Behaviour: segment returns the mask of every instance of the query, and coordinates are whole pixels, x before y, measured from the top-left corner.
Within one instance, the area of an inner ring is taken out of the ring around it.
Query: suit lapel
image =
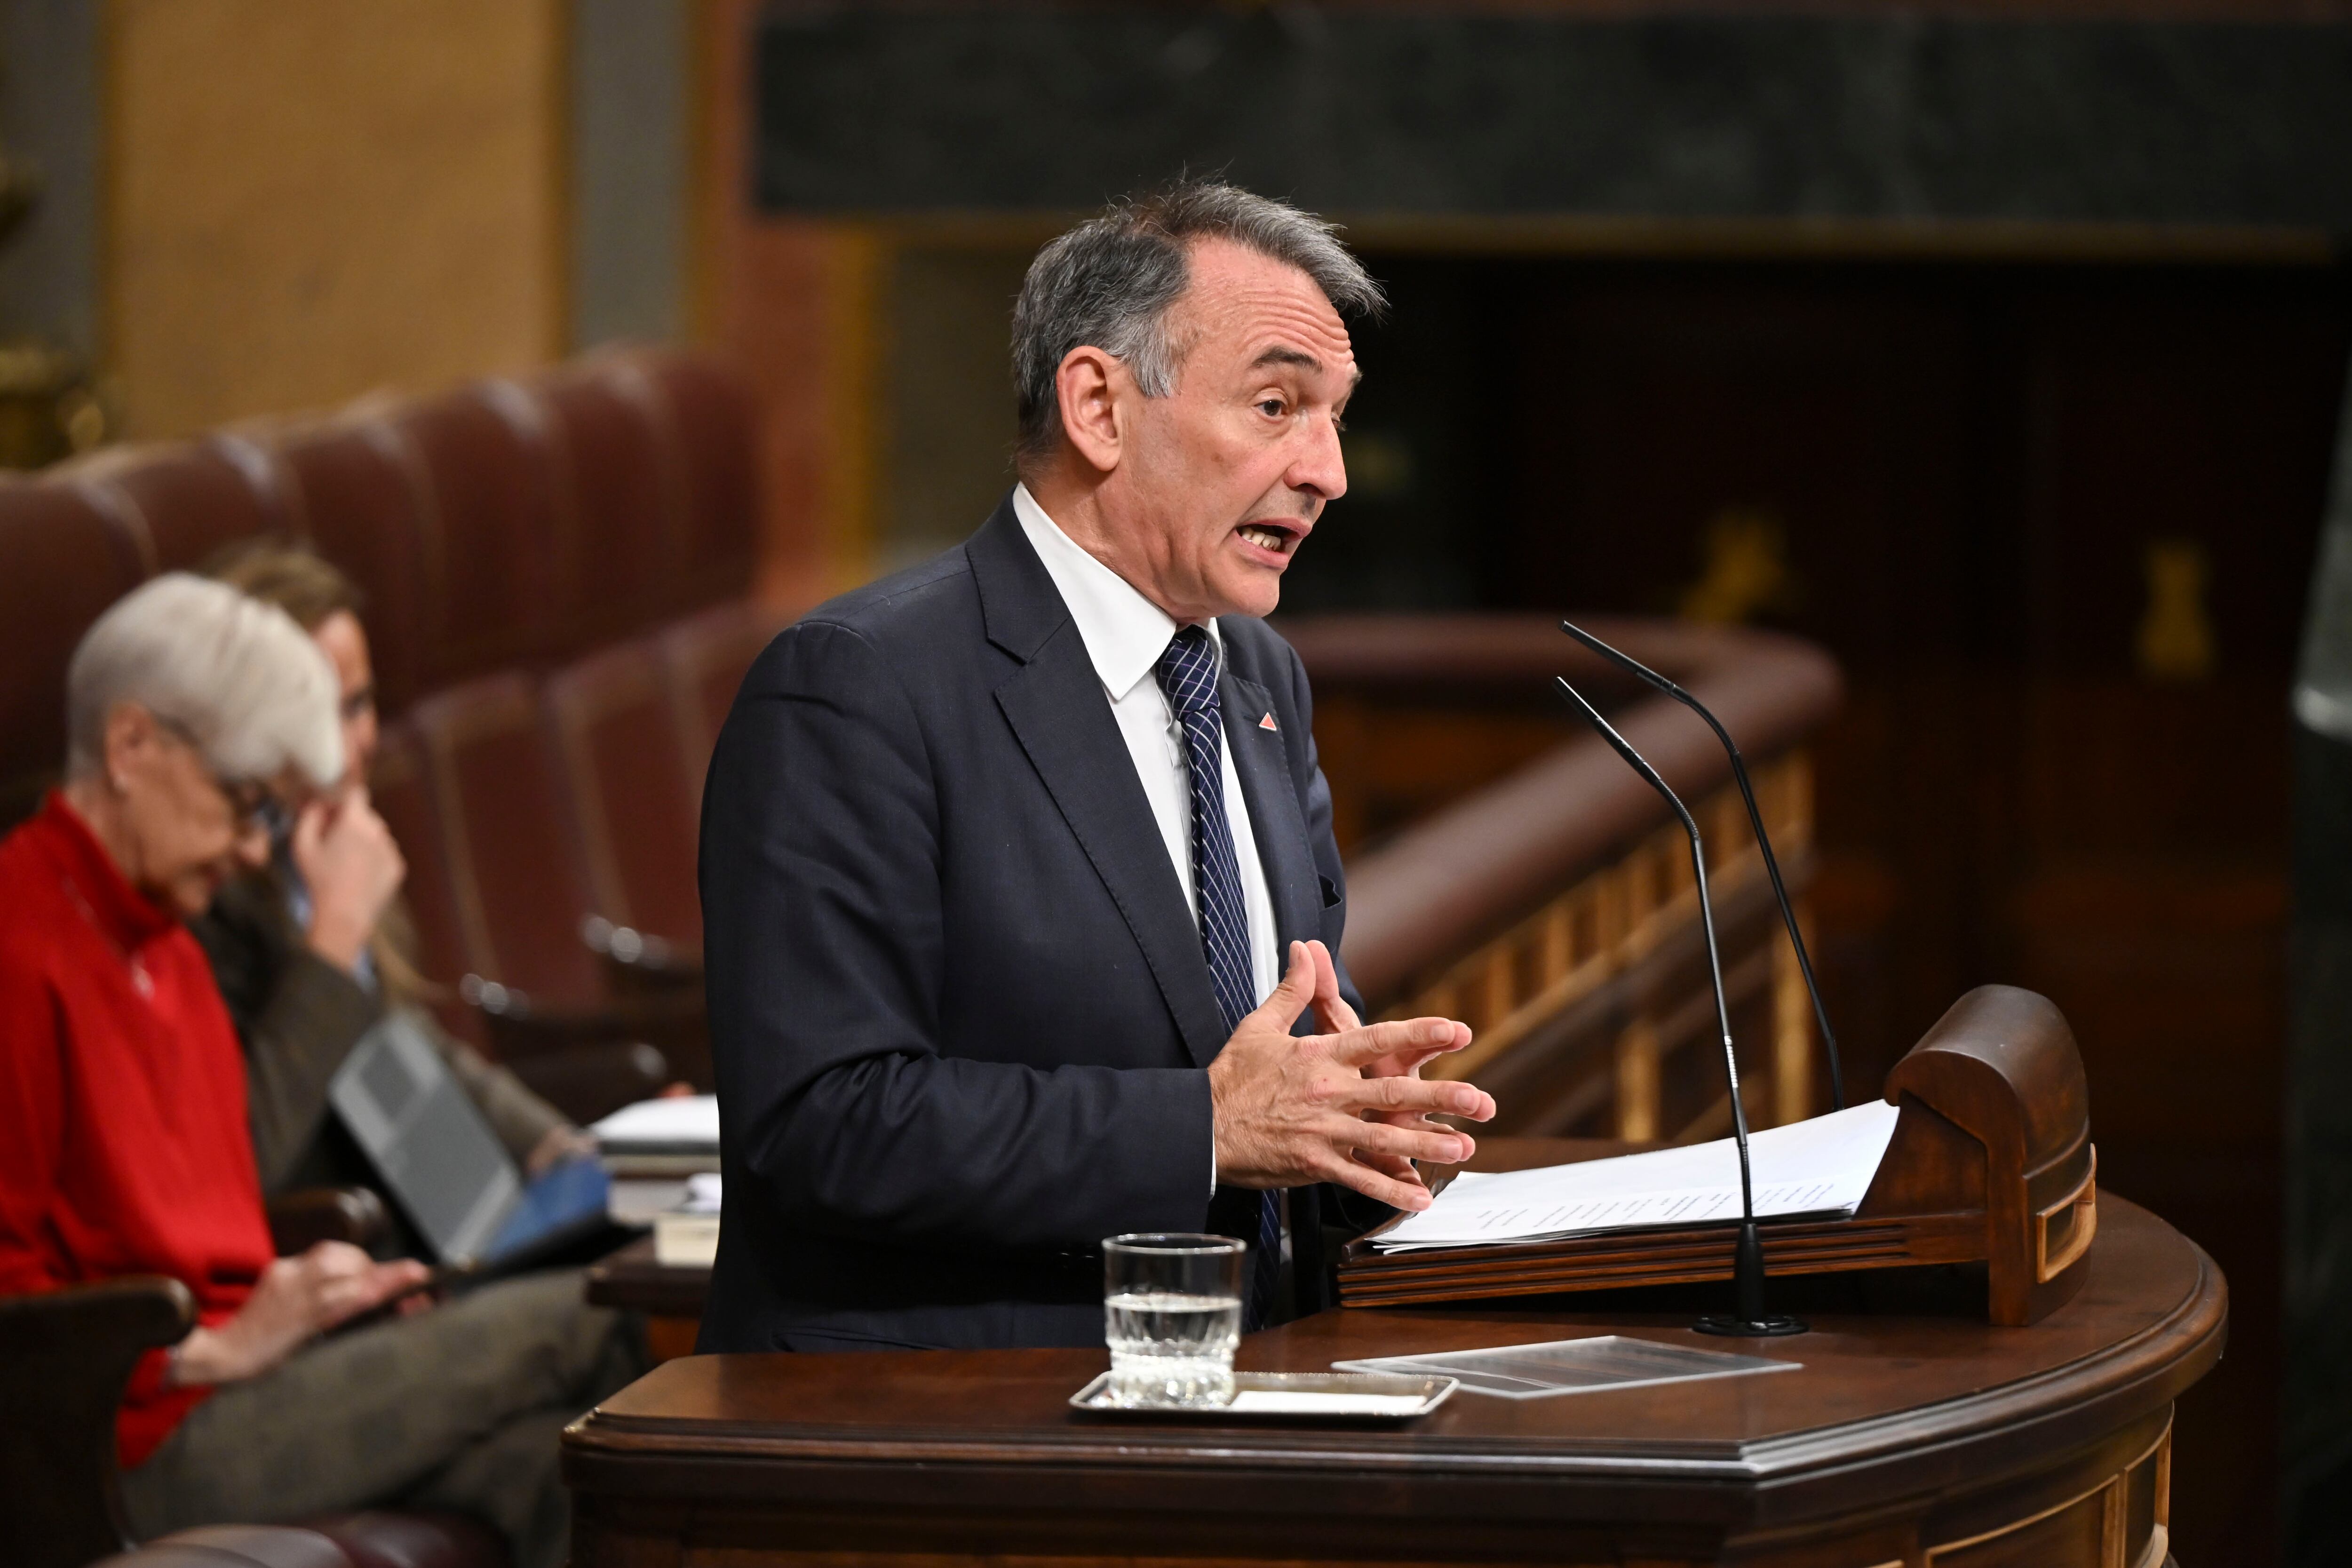
[[[1278,731],[1262,728],[1262,717],[1273,715],[1276,705],[1265,688],[1233,672],[1229,664],[1219,687],[1226,743],[1234,760],[1275,913],[1277,974],[1284,969],[1289,942],[1319,936],[1322,904],[1304,821],[1289,773],[1284,736]]]
[[[1129,925],[1195,1065],[1205,1067],[1222,1048],[1226,1034],[1194,920],[1092,662],[1051,579],[1026,543],[1008,501],[968,544],[991,640],[1025,662],[994,690],[997,702],[1022,747]]]

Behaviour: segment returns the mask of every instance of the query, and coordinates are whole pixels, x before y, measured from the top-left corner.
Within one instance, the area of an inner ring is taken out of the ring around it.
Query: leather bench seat
[[[693,857],[702,774],[722,711],[751,659],[783,617],[748,600],[759,533],[753,411],[744,383],[720,360],[684,351],[642,350],[596,355],[531,378],[487,380],[428,400],[373,399],[330,416],[258,423],[191,441],[113,448],[29,479],[0,480],[0,826],[28,812],[60,763],[64,665],[81,632],[106,605],[155,572],[196,567],[226,543],[260,534],[307,542],[361,585],[386,731],[375,787],[412,869],[407,892],[428,976],[448,985],[444,1021],[486,1047],[497,1042],[457,984],[470,976],[546,1014],[604,1007],[621,973],[582,933],[624,929],[629,947],[680,955],[689,975],[700,946]]]
[[[105,1559],[97,1568],[506,1568],[509,1559],[503,1541],[478,1521],[457,1514],[372,1510],[331,1516],[297,1526],[221,1525],[194,1529],[158,1538],[134,1550]]]
[[[694,857],[702,776],[719,723],[747,667],[784,617],[749,597],[761,531],[753,405],[744,380],[709,355],[655,348],[599,354],[530,378],[489,380],[426,400],[372,399],[328,416],[262,421],[192,440],[111,448],[32,476],[0,476],[0,831],[30,811],[63,765],[66,666],[83,632],[107,606],[158,572],[198,568],[225,545],[257,535],[309,544],[361,588],[385,726],[373,784],[410,867],[405,891],[427,977],[447,985],[446,1017],[581,1121],[680,1077],[704,1079]],[[180,1532],[110,1560],[152,1568],[490,1568],[506,1561],[499,1540],[465,1519],[384,1510],[306,1521],[302,1529],[229,1525]],[[125,1533],[79,1491],[60,1507],[80,1521],[75,1544],[37,1558],[40,1568],[76,1568]],[[89,1373],[90,1421],[110,1420],[129,1360]],[[47,1307],[104,1316],[121,1281]],[[51,1364],[25,1371],[30,1387],[59,1394],[74,1380]],[[625,973],[621,950],[678,956]],[[142,1344],[176,1338],[150,1323]]]

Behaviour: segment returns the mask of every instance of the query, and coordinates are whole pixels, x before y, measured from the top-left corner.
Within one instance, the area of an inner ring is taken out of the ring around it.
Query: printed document
[[[1471,1245],[1548,1240],[1615,1230],[1737,1221],[1742,1210],[1735,1141],[1727,1140],[1596,1161],[1509,1173],[1459,1174],[1429,1207],[1373,1239],[1382,1253]],[[1750,1134],[1749,1146],[1756,1215],[1849,1217],[1864,1196],[1887,1147],[1899,1114],[1896,1106],[1875,1100],[1841,1111]]]

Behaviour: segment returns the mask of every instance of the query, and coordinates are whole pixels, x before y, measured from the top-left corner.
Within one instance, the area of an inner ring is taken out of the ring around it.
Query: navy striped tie
[[[1195,626],[1180,629],[1157,664],[1159,682],[1184,734],[1190,780],[1193,878],[1203,951],[1228,1035],[1255,1005],[1246,913],[1223,786],[1222,733],[1215,647],[1204,628]],[[1264,1324],[1279,1282],[1281,1233],[1278,1194],[1270,1191],[1260,1194],[1255,1253],[1245,1317],[1251,1329]]]

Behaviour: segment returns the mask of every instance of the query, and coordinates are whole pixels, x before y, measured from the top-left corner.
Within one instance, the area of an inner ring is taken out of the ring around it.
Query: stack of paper
[[[723,1180],[719,1174],[705,1173],[690,1177],[678,1205],[654,1217],[654,1239],[656,1262],[670,1267],[709,1267],[714,1262],[718,1245]]]
[[[1625,1229],[1699,1225],[1738,1219],[1742,1209],[1736,1145],[1728,1140],[1585,1163],[1502,1173],[1465,1173],[1440,1193],[1429,1209],[1412,1215],[1373,1240],[1382,1253],[1483,1244],[1529,1242]],[[1899,1117],[1896,1106],[1874,1100],[1844,1110],[1755,1133],[1748,1139],[1756,1215],[1850,1217],[1869,1188]]]
[[[719,1168],[719,1122],[715,1095],[659,1098],[632,1104],[598,1121],[589,1129],[607,1163],[616,1174],[682,1176]]]
[[[613,1179],[607,1210],[616,1225],[646,1226],[685,1200],[688,1179],[699,1173],[715,1173],[719,1167],[719,1116],[714,1096],[659,1098],[630,1105],[593,1124],[589,1130]]]

